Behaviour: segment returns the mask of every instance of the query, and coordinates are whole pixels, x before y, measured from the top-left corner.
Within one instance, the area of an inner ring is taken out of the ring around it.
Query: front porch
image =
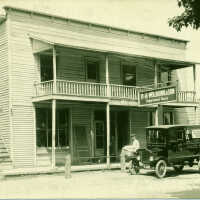
[[[51,166],[58,167],[65,165],[65,156],[70,152],[73,166],[79,166],[83,165],[93,166],[101,164],[105,164],[108,168],[112,164],[120,162],[120,158],[121,148],[125,145],[129,144],[130,129],[129,124],[131,120],[130,112],[129,108],[108,106],[107,103],[99,103],[83,102],[78,103],[74,101],[64,101],[56,100],[55,107],[51,107],[51,101],[40,102],[35,104],[36,130],[36,166],[39,167]]]

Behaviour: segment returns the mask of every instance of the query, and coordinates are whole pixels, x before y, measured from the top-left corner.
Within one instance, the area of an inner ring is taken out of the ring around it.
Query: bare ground
[[[81,172],[72,173],[72,178],[68,179],[64,179],[64,174],[42,175],[30,176],[10,177],[0,181],[0,199],[11,198],[82,198],[200,198],[200,172],[194,167],[192,168],[188,168],[180,174],[176,174],[173,170],[169,170],[167,178],[161,179],[156,178],[152,171],[142,170],[140,175],[130,175],[119,170]]]

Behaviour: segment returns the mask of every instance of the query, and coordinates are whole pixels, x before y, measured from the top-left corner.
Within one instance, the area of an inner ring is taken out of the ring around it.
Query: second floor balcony
[[[69,99],[73,100],[88,101],[107,102],[110,101],[111,104],[122,105],[122,104],[127,105],[139,106],[139,96],[140,92],[148,91],[154,89],[155,86],[151,85],[152,86],[146,86],[142,87],[136,86],[131,86],[111,84],[99,83],[86,82],[82,82],[62,80],[57,80],[56,82],[52,81],[48,81],[42,82],[35,84],[35,94],[34,101],[44,100],[53,98],[64,99],[69,100]],[[175,104],[197,104],[196,95],[195,91],[184,91],[176,90],[176,99]],[[168,83],[163,83],[156,86],[158,88],[165,88],[171,86],[176,86],[178,82]]]

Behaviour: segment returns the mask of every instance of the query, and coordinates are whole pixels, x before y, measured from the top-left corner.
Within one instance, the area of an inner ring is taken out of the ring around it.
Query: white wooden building
[[[113,27],[76,20],[30,10],[11,7],[4,7],[7,15],[0,17],[0,131],[1,163],[12,168],[48,166],[54,167],[63,165],[66,152],[69,146],[73,165],[78,165],[106,163],[108,167],[114,162],[118,162],[121,147],[129,143],[130,134],[135,133],[142,146],[145,146],[145,127],[152,124],[199,123],[196,93],[196,64],[185,60],[185,54],[188,41]],[[154,104],[141,105],[139,99],[139,92],[165,88],[176,87],[176,100],[172,102],[165,102]],[[188,90],[184,90],[184,76],[178,76],[177,72],[184,68],[193,68],[193,79],[188,83],[192,85]]]

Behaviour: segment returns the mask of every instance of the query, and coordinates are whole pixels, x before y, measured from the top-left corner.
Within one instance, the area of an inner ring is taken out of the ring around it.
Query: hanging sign
[[[139,99],[139,103],[140,105],[157,104],[166,102],[175,101],[176,101],[176,86],[170,86],[168,87],[155,89],[142,92],[140,92]]]

